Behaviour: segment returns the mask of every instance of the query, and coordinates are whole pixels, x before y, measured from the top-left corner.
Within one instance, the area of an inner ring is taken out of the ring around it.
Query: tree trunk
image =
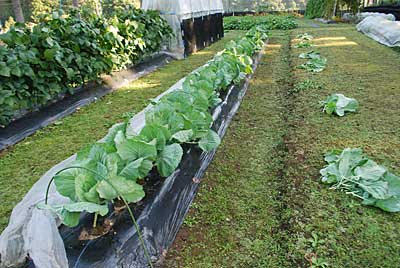
[[[95,0],[95,5],[96,15],[100,17],[102,14],[101,6],[100,5],[99,0]]]
[[[79,0],[73,0],[72,3],[74,8],[79,8]]]
[[[333,10],[333,17],[337,16],[336,15],[336,13],[338,2],[338,0],[335,0]]]
[[[21,5],[20,0],[12,0],[12,6],[15,18],[17,22],[19,22],[23,23],[24,21],[24,17]]]

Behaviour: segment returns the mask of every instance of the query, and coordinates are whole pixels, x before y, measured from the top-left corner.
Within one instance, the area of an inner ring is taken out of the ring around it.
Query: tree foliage
[[[332,13],[336,10],[336,12],[341,8],[345,8],[349,9],[353,12],[357,11],[360,5],[360,1],[358,0],[336,0],[338,1],[332,0],[309,0],[307,3],[306,10],[305,14],[306,18],[319,18],[323,17],[328,18],[337,15]],[[338,4],[337,5],[336,9],[335,8],[335,4]]]

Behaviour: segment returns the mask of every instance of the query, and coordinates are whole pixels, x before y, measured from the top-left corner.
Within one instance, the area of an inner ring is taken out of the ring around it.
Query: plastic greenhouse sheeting
[[[380,43],[390,47],[400,47],[400,21],[393,21],[387,20],[381,17],[377,17],[369,16],[362,21],[356,26],[357,30],[361,32]]]
[[[358,23],[370,16],[375,17],[379,17],[383,18],[387,20],[394,21],[396,20],[395,16],[392,14],[388,14],[376,12],[363,12],[355,14],[349,13],[344,13],[342,17],[344,20],[349,21],[353,21]]]
[[[224,11],[222,0],[143,0],[141,8],[145,10],[153,9],[160,11],[162,17],[168,21],[174,32],[175,36],[170,41],[169,48],[174,55],[178,58],[183,58],[184,52],[184,46],[182,36],[181,22],[184,20],[194,18],[205,16],[218,13],[223,13]]]

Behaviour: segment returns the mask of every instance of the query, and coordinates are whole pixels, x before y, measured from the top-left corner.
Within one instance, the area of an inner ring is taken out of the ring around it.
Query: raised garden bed
[[[144,60],[140,63],[125,70],[113,73],[112,76],[104,76],[104,83],[100,84],[93,82],[87,84],[76,89],[75,93],[71,95],[67,95],[52,103],[35,111],[21,114],[18,119],[12,122],[4,128],[0,128],[0,151],[15,144],[34,133],[38,130],[49,125],[57,120],[59,120],[73,113],[79,108],[89,104],[115,90],[160,68],[173,59],[169,56],[165,54],[158,54]]]
[[[164,181],[155,171],[147,178],[145,186],[147,194],[145,199],[130,208],[135,212],[139,227],[142,231],[146,245],[153,259],[157,260],[162,256],[172,243],[196,194],[199,184],[208,166],[211,162],[215,154],[215,150],[207,153],[194,145],[185,145],[184,150],[184,156],[177,170]],[[139,238],[126,210],[118,212],[113,212],[104,226],[112,222],[112,229],[105,235],[93,240],[79,240],[89,238],[87,230],[91,230],[92,216],[86,215],[82,224],[75,228],[61,228],[61,232],[66,248],[70,266],[75,268],[92,267],[147,267],[147,262],[140,244]],[[214,123],[212,127],[222,139],[247,90],[251,76],[250,74],[241,84],[230,86],[223,98],[223,102],[213,110]],[[260,51],[254,58],[253,71],[255,69],[262,54]]]

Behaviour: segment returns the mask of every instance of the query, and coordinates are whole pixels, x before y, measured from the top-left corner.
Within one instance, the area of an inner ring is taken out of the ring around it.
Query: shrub
[[[325,0],[309,0],[306,6],[305,17],[310,19],[323,17],[326,15],[327,3]]]
[[[271,30],[279,29],[283,30],[287,30],[296,28],[297,24],[293,16],[285,16],[268,15],[264,16],[242,16],[226,17],[224,20],[224,30],[249,30],[255,26],[259,25],[263,25],[266,29]]]
[[[306,6],[305,17],[310,19],[317,18],[325,17],[328,18],[337,14],[333,14],[334,10],[339,11],[341,7],[351,11],[355,14],[357,12],[360,5],[360,2],[357,0],[340,0],[336,1],[332,0],[309,0]],[[336,2],[337,5],[336,10],[334,7]]]

